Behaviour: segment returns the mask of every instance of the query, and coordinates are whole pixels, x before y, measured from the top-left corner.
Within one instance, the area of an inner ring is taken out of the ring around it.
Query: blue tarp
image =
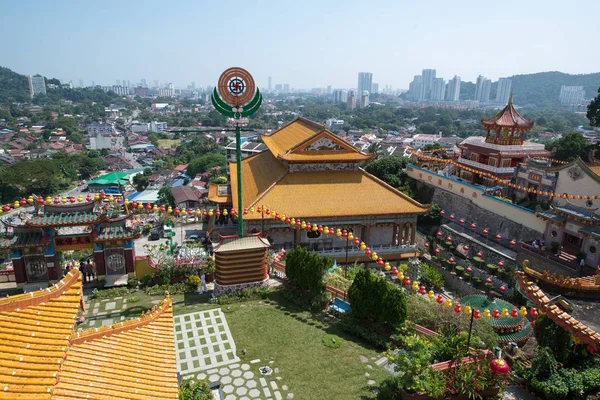
[[[166,184],[167,187],[172,187],[170,188],[182,186],[184,185],[184,179],[176,179]]]
[[[131,201],[136,198],[136,197],[140,195],[141,192],[135,192],[126,197],[127,200]]]

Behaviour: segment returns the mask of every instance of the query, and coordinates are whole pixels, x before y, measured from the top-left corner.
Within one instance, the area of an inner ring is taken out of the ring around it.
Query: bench
[[[339,314],[344,313],[351,310],[351,308],[350,303],[347,302],[339,298],[335,298],[334,302],[333,303],[330,307],[330,309]]]

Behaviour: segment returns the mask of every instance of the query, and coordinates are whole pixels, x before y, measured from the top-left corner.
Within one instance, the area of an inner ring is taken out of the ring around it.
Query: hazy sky
[[[267,86],[267,76],[272,76],[274,83],[288,83],[295,88],[326,87],[356,87],[358,71],[374,72],[373,82],[398,88],[407,88],[410,80],[424,68],[436,68],[438,76],[448,79],[457,74],[464,80],[474,81],[479,73],[495,80],[502,76],[555,70],[572,73],[600,72],[600,53],[596,49],[600,31],[600,0],[522,0],[476,1],[454,0],[344,0],[247,1],[223,0],[152,0],[54,1],[2,0],[0,4],[0,64],[23,74],[41,74],[67,81],[113,85],[116,80],[173,82],[177,86],[215,84],[221,72],[229,66],[240,66],[250,70],[259,86]]]

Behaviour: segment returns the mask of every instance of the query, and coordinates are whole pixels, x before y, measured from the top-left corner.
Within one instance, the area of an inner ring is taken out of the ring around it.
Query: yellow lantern
[[[503,316],[501,317],[505,317],[505,318],[509,316],[509,312],[507,308],[503,308],[502,311],[501,315]]]
[[[527,310],[525,306],[523,306],[521,307],[519,312],[522,317],[526,317],[527,315]]]
[[[387,271],[391,270],[391,266],[390,266],[389,262],[385,262],[384,267],[386,271]]]
[[[471,307],[467,305],[464,310],[464,314],[469,315],[470,315],[472,311]]]
[[[311,225],[311,229],[314,233],[315,232],[318,230],[318,226],[316,224],[312,224],[314,225]]]
[[[155,213],[156,212],[158,211],[158,207],[155,203],[152,209]]]
[[[173,212],[173,210],[171,206],[168,206],[167,212],[169,213],[169,214]]]
[[[65,204],[67,203],[67,199],[64,195],[61,200],[62,203]]]
[[[182,216],[186,214],[186,208],[183,207],[180,211],[180,215],[182,215]]]
[[[435,295],[433,291],[434,290],[430,290],[428,293],[428,297],[431,301],[435,296]]]
[[[290,220],[290,224],[293,225],[295,225],[296,221],[295,222],[295,218],[293,218]]]
[[[50,196],[47,196],[45,200],[46,204],[51,204],[52,202],[52,200]]]
[[[100,196],[99,193],[96,193],[94,197],[95,202],[96,201],[99,201],[100,200]]]
[[[28,204],[32,204],[34,201],[33,196],[30,195],[27,200]]]
[[[115,199],[113,195],[111,194],[108,198],[109,202],[114,202]]]
[[[285,214],[281,214],[280,219],[281,222],[284,222],[286,217]]]
[[[445,307],[447,308],[451,308],[453,304],[452,300],[450,299],[446,299],[445,303]]]
[[[378,259],[378,256],[376,252],[372,252],[371,257],[372,260],[375,261]]]
[[[79,195],[77,198],[78,203],[79,202],[83,202],[83,196]]]
[[[124,204],[125,206],[129,206],[129,204],[130,204],[128,199],[125,199]]]
[[[304,229],[306,228],[306,223],[307,222],[303,221],[301,223],[301,228]]]
[[[342,236],[342,232],[341,229],[338,228],[336,231],[336,236],[340,237]]]
[[[213,210],[214,209],[209,209],[208,213],[209,217],[212,217],[214,213]]]
[[[364,251],[366,248],[366,244],[363,242],[361,242],[360,245],[360,250]]]
[[[195,212],[196,216],[199,216],[197,217],[201,216],[201,211],[198,207]]]
[[[413,281],[412,285],[412,289],[415,291],[417,291],[419,289],[419,285],[417,281]]]
[[[350,232],[349,232],[347,237],[350,241],[354,239],[354,237],[352,233]]]
[[[222,213],[223,216],[227,216],[228,214],[228,213],[227,209],[224,209]]]
[[[143,203],[141,202],[139,203],[138,204],[138,209],[141,210],[143,209]]]
[[[402,271],[399,271],[398,276],[397,274],[397,278],[399,281],[403,281],[404,279],[404,275]]]
[[[254,207],[250,207],[249,211],[250,213],[254,213],[255,212],[255,208]]]
[[[14,207],[15,209],[20,208],[20,203],[17,201],[15,201],[13,205],[13,209]]]

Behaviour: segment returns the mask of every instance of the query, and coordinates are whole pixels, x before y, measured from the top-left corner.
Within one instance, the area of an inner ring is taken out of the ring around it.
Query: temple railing
[[[461,157],[460,156],[457,160],[458,163],[480,169],[495,173],[513,173],[515,168],[513,167],[497,167],[481,163],[474,161]]]

